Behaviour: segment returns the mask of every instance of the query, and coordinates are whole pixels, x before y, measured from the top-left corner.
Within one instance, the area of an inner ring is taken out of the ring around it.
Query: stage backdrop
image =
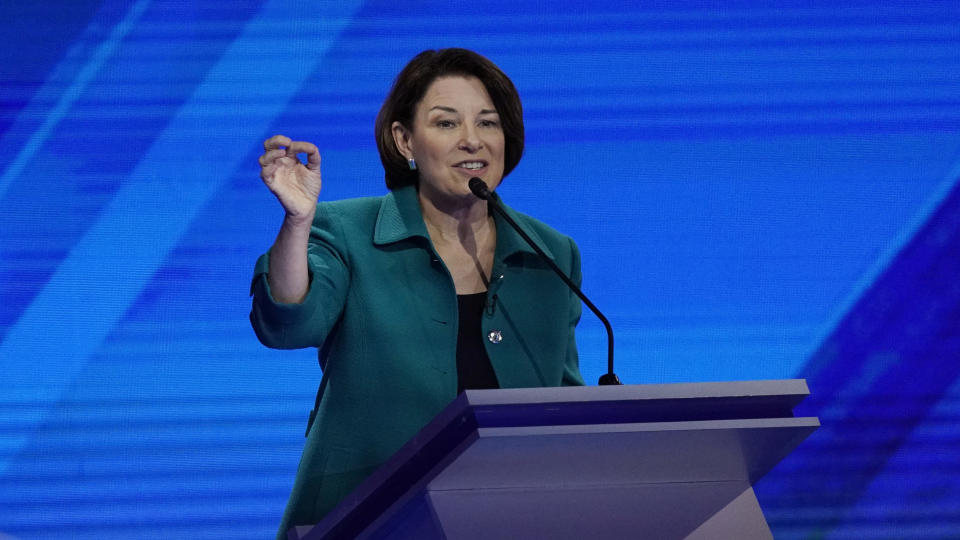
[[[574,237],[582,250],[585,289],[617,329],[618,373],[626,384],[807,376],[815,396],[801,413],[820,415],[825,426],[759,487],[776,538],[960,538],[960,334],[960,187],[960,5],[954,2],[752,1],[443,2],[254,0],[203,2],[61,0],[53,2],[2,2],[0,21],[0,538],[268,538],[274,533],[295,473],[307,417],[320,376],[315,350],[275,351],[260,346],[247,323],[249,281],[256,257],[270,246],[283,213],[257,175],[261,141],[275,132],[316,142],[323,155],[324,200],[385,193],[373,136],[374,117],[396,72],[419,50],[452,46],[470,47],[490,57],[513,78],[524,100],[527,154],[499,191],[508,203]],[[601,326],[586,312],[578,331],[582,372],[592,384],[604,369],[605,343]]]

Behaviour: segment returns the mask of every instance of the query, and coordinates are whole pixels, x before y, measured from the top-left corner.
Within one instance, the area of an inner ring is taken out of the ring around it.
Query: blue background
[[[347,1],[128,2],[83,0],[39,3],[5,2],[0,9],[0,531],[15,538],[271,538],[292,483],[319,374],[315,351],[273,351],[259,345],[247,323],[249,281],[254,261],[272,242],[283,213],[257,176],[261,141],[275,132],[316,142],[323,152],[324,200],[385,193],[372,124],[392,79],[411,56],[426,48],[462,46],[484,53],[511,75],[524,101],[528,142],[525,157],[499,190],[507,202],[575,237],[583,253],[585,290],[610,318],[617,332],[618,375],[627,383],[807,377],[814,395],[798,413],[820,416],[824,426],[758,486],[758,497],[778,538],[960,538],[960,98],[960,5],[954,2],[698,1],[665,2]],[[578,332],[582,371],[591,383],[605,370],[605,339],[601,325],[586,312]]]

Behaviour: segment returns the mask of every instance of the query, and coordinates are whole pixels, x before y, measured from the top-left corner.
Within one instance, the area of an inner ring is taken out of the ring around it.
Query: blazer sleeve
[[[582,308],[582,303],[579,297],[571,289],[570,293],[569,325],[565,361],[563,368],[563,374],[561,383],[563,386],[584,385],[585,383],[579,369],[579,364],[577,346],[575,338],[575,329],[581,316]],[[571,263],[570,278],[579,288],[582,283],[582,275],[579,249],[573,240],[569,239],[571,255]]]
[[[341,315],[345,303],[350,280],[349,266],[340,223],[335,212],[328,204],[320,203],[317,208],[308,245],[309,290],[302,303],[294,304],[276,302],[272,296],[267,278],[269,271],[269,251],[259,257],[256,264],[250,292],[253,298],[250,319],[253,328],[260,342],[271,348],[290,349],[321,346]]]

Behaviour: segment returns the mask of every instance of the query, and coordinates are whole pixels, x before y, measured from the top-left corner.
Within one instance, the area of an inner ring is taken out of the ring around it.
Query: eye
[[[499,127],[499,122],[495,120],[488,119],[484,119],[479,122],[479,127],[494,128]]]
[[[454,121],[446,119],[442,119],[436,121],[435,125],[440,128],[447,129],[454,128],[456,125]]]

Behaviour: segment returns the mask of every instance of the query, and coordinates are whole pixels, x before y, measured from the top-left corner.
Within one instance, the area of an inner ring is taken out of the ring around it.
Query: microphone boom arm
[[[535,251],[565,283],[587,306],[603,324],[606,330],[608,341],[607,345],[608,351],[607,373],[601,376],[598,382],[599,385],[618,385],[622,384],[613,369],[614,347],[613,332],[612,327],[607,319],[600,311],[585,295],[581,290],[543,251],[519,226],[507,212],[502,208],[499,197],[496,193],[492,192],[481,179],[475,177],[470,179],[469,184],[470,189],[476,196],[489,202],[495,211],[501,215]]]

